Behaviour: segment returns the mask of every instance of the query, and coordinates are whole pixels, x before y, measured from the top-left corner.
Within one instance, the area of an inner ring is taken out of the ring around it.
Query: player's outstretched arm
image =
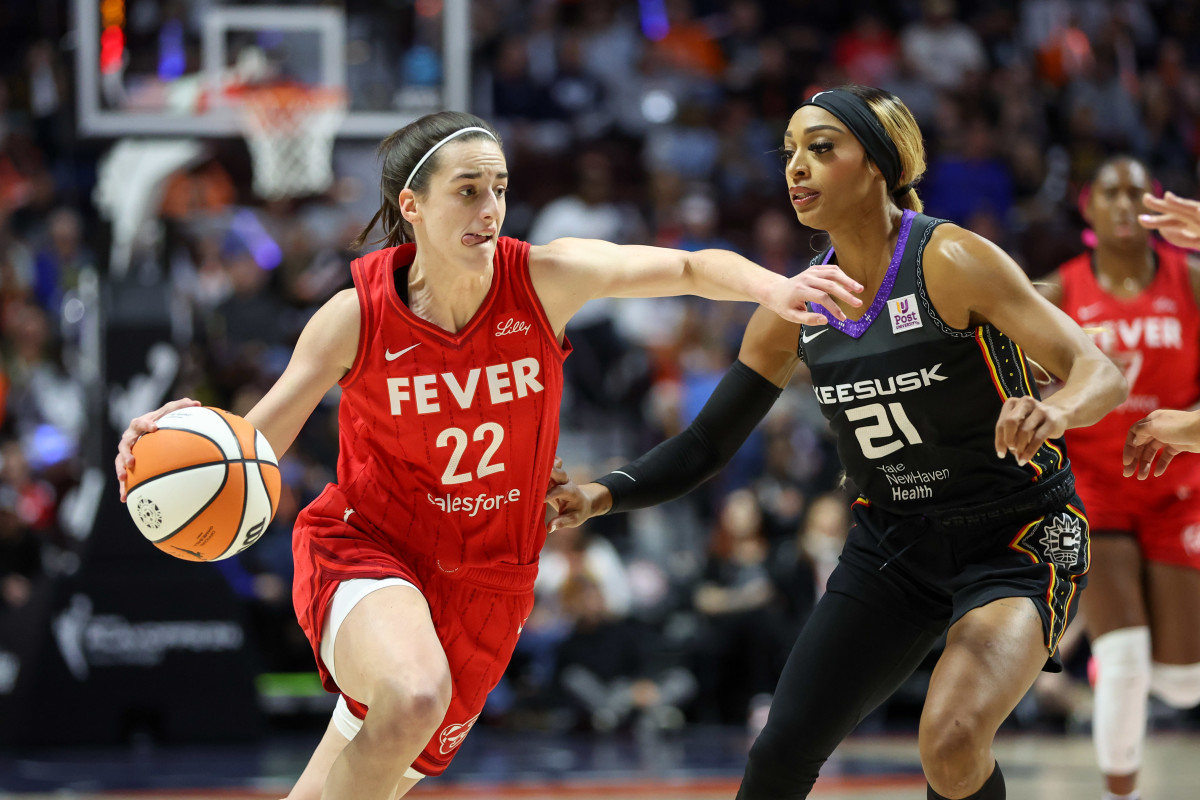
[[[556,332],[560,332],[573,314],[589,300],[604,297],[654,297],[690,294],[718,300],[740,300],[758,303],[794,323],[825,324],[825,316],[808,311],[807,302],[819,303],[840,319],[846,318],[831,298],[836,297],[853,306],[862,305],[856,295],[863,287],[830,264],[811,267],[791,278],[778,275],[734,253],[722,250],[691,252],[646,246],[622,245],[591,239],[560,239],[543,246],[530,247],[530,272],[538,295]]]
[[[549,529],[578,526],[592,516],[652,506],[684,495],[717,473],[730,459],[773,405],[798,363],[796,346],[801,328],[760,307],[749,322],[738,357],[688,428],[662,443],[634,461],[588,484],[569,483],[552,488],[546,497],[556,514],[548,521]]]
[[[1173,458],[1181,452],[1200,452],[1200,411],[1160,409],[1155,411],[1132,425],[1128,433],[1123,452],[1124,477],[1137,476],[1139,480],[1145,480],[1151,473],[1151,467],[1155,477],[1162,476]]]
[[[1200,250],[1200,201],[1184,199],[1168,191],[1163,198],[1158,198],[1148,193],[1143,196],[1143,201],[1146,207],[1156,213],[1139,215],[1139,223],[1146,228],[1156,230],[1168,241],[1180,247],[1196,250]]]

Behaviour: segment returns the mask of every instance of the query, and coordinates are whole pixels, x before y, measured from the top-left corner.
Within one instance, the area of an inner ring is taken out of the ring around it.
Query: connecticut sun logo
[[[1081,523],[1079,519],[1066,513],[1055,516],[1051,523],[1043,526],[1043,534],[1039,542],[1048,558],[1055,563],[1066,566],[1075,566],[1079,560],[1083,536]]]

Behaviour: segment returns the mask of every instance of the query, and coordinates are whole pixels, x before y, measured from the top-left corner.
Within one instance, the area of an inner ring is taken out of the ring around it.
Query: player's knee
[[[1200,663],[1184,665],[1164,664],[1154,662],[1151,670],[1150,687],[1152,693],[1173,708],[1188,709],[1200,704]]]
[[[444,718],[450,703],[452,690],[449,675],[412,677],[405,679],[385,679],[378,684],[373,692],[368,714],[374,732],[377,736],[400,739],[411,737],[415,731],[430,737]]]
[[[1115,630],[1096,637],[1090,646],[1096,663],[1096,681],[1111,681],[1148,686],[1151,674],[1150,633],[1146,625]]]
[[[985,728],[980,719],[959,709],[948,708],[944,711],[926,715],[921,722],[919,740],[921,764],[929,782],[943,794],[972,788],[982,767],[990,765],[990,749],[994,731]]]
[[[811,787],[815,781],[824,757],[809,755],[803,741],[799,742],[768,725],[756,739],[750,751],[744,779],[737,800],[775,800],[779,798],[808,796],[802,787]]]

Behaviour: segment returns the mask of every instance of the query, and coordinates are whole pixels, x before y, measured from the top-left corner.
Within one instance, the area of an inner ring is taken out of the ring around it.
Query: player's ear
[[[410,225],[415,223],[420,217],[420,213],[417,207],[417,198],[414,192],[409,188],[405,188],[400,193],[398,197],[398,206],[402,216]]]

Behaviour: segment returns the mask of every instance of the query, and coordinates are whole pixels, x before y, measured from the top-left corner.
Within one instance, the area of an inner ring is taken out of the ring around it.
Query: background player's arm
[[[862,305],[853,293],[862,288],[834,266],[815,266],[790,279],[769,271],[730,251],[706,250],[695,253],[656,247],[613,244],[605,241],[584,239],[559,239],[545,245],[530,248],[530,271],[535,289],[556,334],[561,334],[571,316],[590,300],[603,297],[653,297],[691,294],[718,300],[740,300],[756,302],[793,321],[809,324],[824,324],[824,316],[807,311],[806,302],[819,302],[841,318],[845,317],[829,297],[831,293],[852,305]]]
[[[953,225],[940,225],[925,253],[925,273],[931,299],[945,322],[959,329],[991,322],[1023,349],[1029,357],[1063,382],[1062,388],[1044,402],[1027,397],[1007,399],[997,425],[997,454],[1012,452],[1022,464],[1029,459],[1047,438],[1058,438],[1066,429],[1092,425],[1123,401],[1129,388],[1123,375],[1069,316],[1037,292],[1020,267],[994,243]]]
[[[277,457],[283,456],[321,399],[352,367],[356,358],[360,331],[360,309],[356,289],[346,289],[335,295],[318,310],[303,329],[286,369],[267,393],[246,415],[246,419],[266,437]]]

